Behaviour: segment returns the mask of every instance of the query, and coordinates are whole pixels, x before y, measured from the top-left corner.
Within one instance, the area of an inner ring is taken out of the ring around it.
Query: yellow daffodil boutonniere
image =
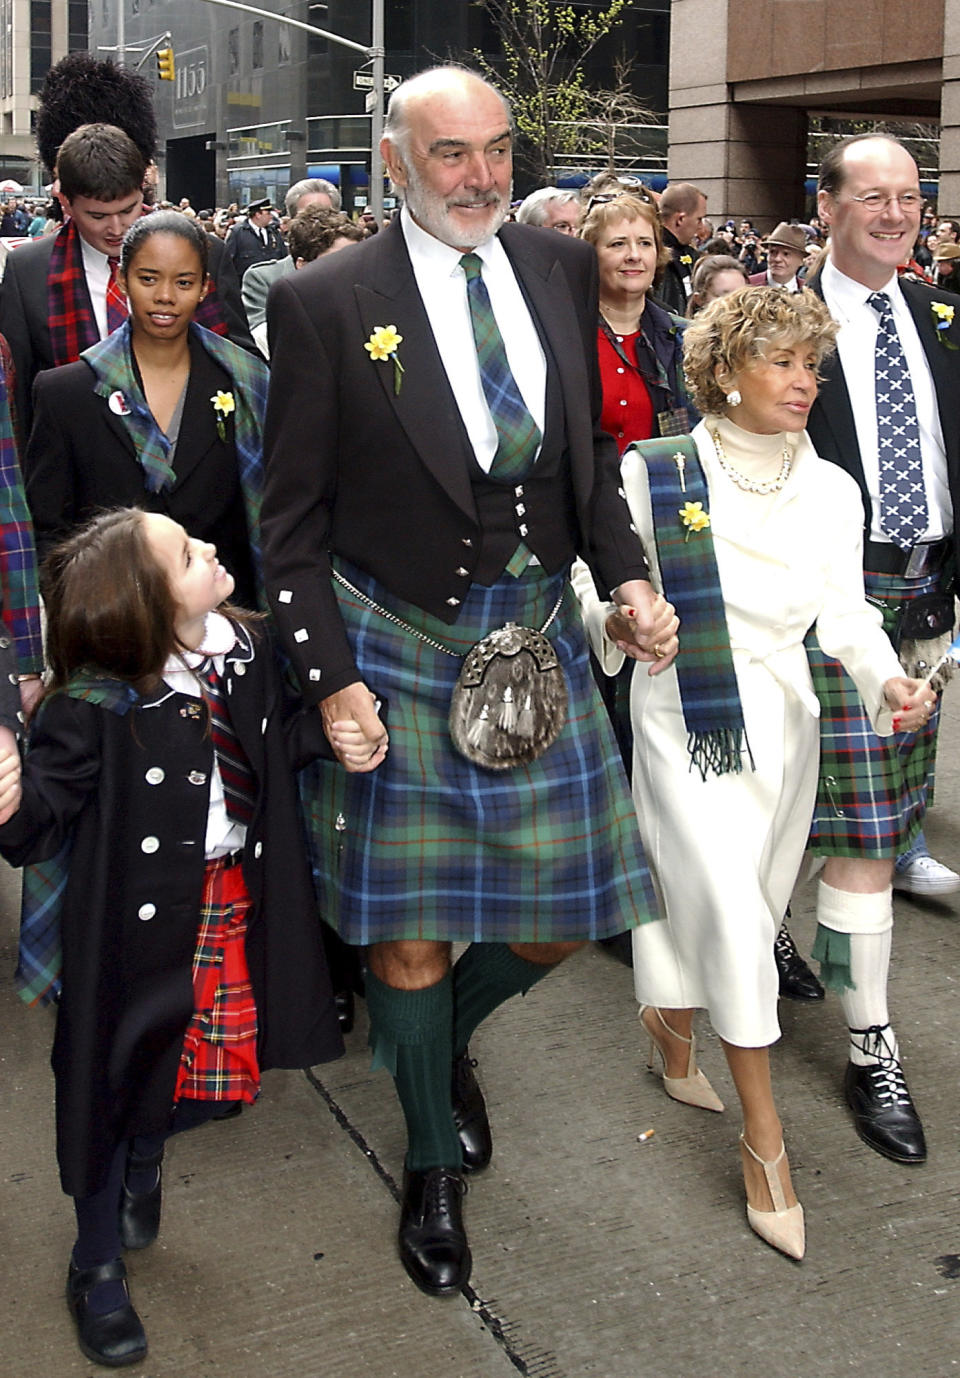
[[[403,338],[397,331],[394,324],[384,326],[377,326],[364,346],[373,361],[392,361],[394,366],[394,394],[399,395],[404,369],[399,359],[397,349]]]
[[[702,503],[698,501],[694,502],[687,501],[679,511],[679,515],[683,526],[687,528],[684,540],[688,541],[691,533],[699,533],[710,526],[710,516],[704,509]]]
[[[931,308],[938,339],[943,346],[951,350],[955,350],[959,347],[947,338],[946,333],[954,321],[955,306],[940,302],[932,302]]]
[[[211,399],[216,416],[216,425],[218,434],[221,441],[225,440],[225,418],[235,411],[235,400],[232,392],[217,391]]]
[[[686,266],[692,265],[693,260],[691,254],[681,254],[679,259],[680,263]]]

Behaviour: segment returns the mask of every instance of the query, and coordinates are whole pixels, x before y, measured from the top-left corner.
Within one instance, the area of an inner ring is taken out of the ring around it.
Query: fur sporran
[[[540,631],[508,623],[477,642],[466,655],[452,694],[449,716],[450,735],[455,748],[472,763],[493,770],[507,770],[532,761],[544,753],[559,735],[566,721],[568,696],[564,674],[551,642]]]

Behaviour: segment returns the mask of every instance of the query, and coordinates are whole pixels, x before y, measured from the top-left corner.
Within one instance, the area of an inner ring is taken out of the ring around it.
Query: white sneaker
[[[960,875],[930,855],[921,855],[914,860],[902,871],[895,872],[893,880],[893,890],[923,896],[945,895],[960,890]]]

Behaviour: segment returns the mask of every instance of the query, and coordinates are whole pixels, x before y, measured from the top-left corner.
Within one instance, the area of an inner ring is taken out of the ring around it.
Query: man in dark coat
[[[274,208],[268,197],[251,203],[247,209],[247,220],[236,224],[227,239],[225,249],[241,284],[246,270],[257,264],[279,260],[287,257],[287,249],[279,230],[274,221]]]
[[[687,315],[687,306],[691,293],[691,279],[693,266],[699,256],[695,246],[702,229],[707,206],[707,197],[692,183],[670,183],[665,189],[660,199],[660,215],[664,244],[670,250],[671,258],[656,289],[656,298],[669,310],[680,316]]]
[[[824,380],[807,426],[818,454],[848,470],[862,490],[864,513],[866,593],[884,609],[885,623],[903,654],[913,645],[911,673],[924,675],[924,665],[938,654],[924,640],[953,628],[960,489],[960,326],[943,294],[919,282],[898,279],[897,270],[917,239],[923,202],[916,162],[898,141],[883,134],[842,140],[826,157],[820,171],[818,210],[830,230],[829,253],[811,282],[840,324],[837,353],[823,364]],[[891,885],[895,858],[918,835],[931,782],[938,716],[931,695],[926,731],[877,739],[837,665],[811,650],[815,684],[821,696],[821,786],[811,839],[813,851],[827,858],[818,894],[818,936],[815,951],[835,973],[850,1034],[845,1092],[860,1136],[876,1151],[901,1163],[920,1163],[927,1157],[923,1129],[903,1077],[897,1040],[889,1022],[886,992],[893,918]]]
[[[318,707],[340,765],[313,782],[306,803],[318,846],[322,912],[349,942],[370,944],[366,989],[376,1061],[393,1072],[409,1135],[399,1241],[402,1261],[416,1284],[431,1295],[453,1295],[468,1279],[471,1259],[461,1215],[463,1171],[484,1168],[492,1155],[489,1125],[466,1045],[474,1029],[500,1003],[531,986],[584,940],[619,931],[650,915],[635,822],[622,831],[625,778],[589,672],[582,630],[558,603],[573,553],[583,550],[607,591],[636,609],[638,657],[667,665],[677,650],[673,609],[655,596],[619,484],[615,445],[598,427],[601,401],[596,353],[597,274],[595,253],[579,240],[505,222],[510,196],[512,128],[500,93],[473,73],[442,67],[407,81],[392,98],[381,151],[406,204],[399,218],[376,237],[277,281],[268,308],[272,368],[265,441],[264,560],[268,594],[304,697]],[[466,750],[515,726],[510,684],[489,726],[455,750],[447,725],[457,668],[470,646],[507,621],[549,629],[570,694],[566,725],[550,746],[520,769],[486,770]],[[451,972],[451,940],[471,943]],[[587,774],[597,782],[592,799],[582,793]]]

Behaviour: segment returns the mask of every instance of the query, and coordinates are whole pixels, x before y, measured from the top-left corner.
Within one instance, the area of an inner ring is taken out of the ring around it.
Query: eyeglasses
[[[902,212],[910,213],[920,210],[924,203],[924,198],[919,191],[908,191],[898,195],[894,194],[886,194],[874,191],[860,196],[853,195],[849,196],[849,200],[862,204],[869,214],[876,214],[884,211],[891,202],[897,202]]]

